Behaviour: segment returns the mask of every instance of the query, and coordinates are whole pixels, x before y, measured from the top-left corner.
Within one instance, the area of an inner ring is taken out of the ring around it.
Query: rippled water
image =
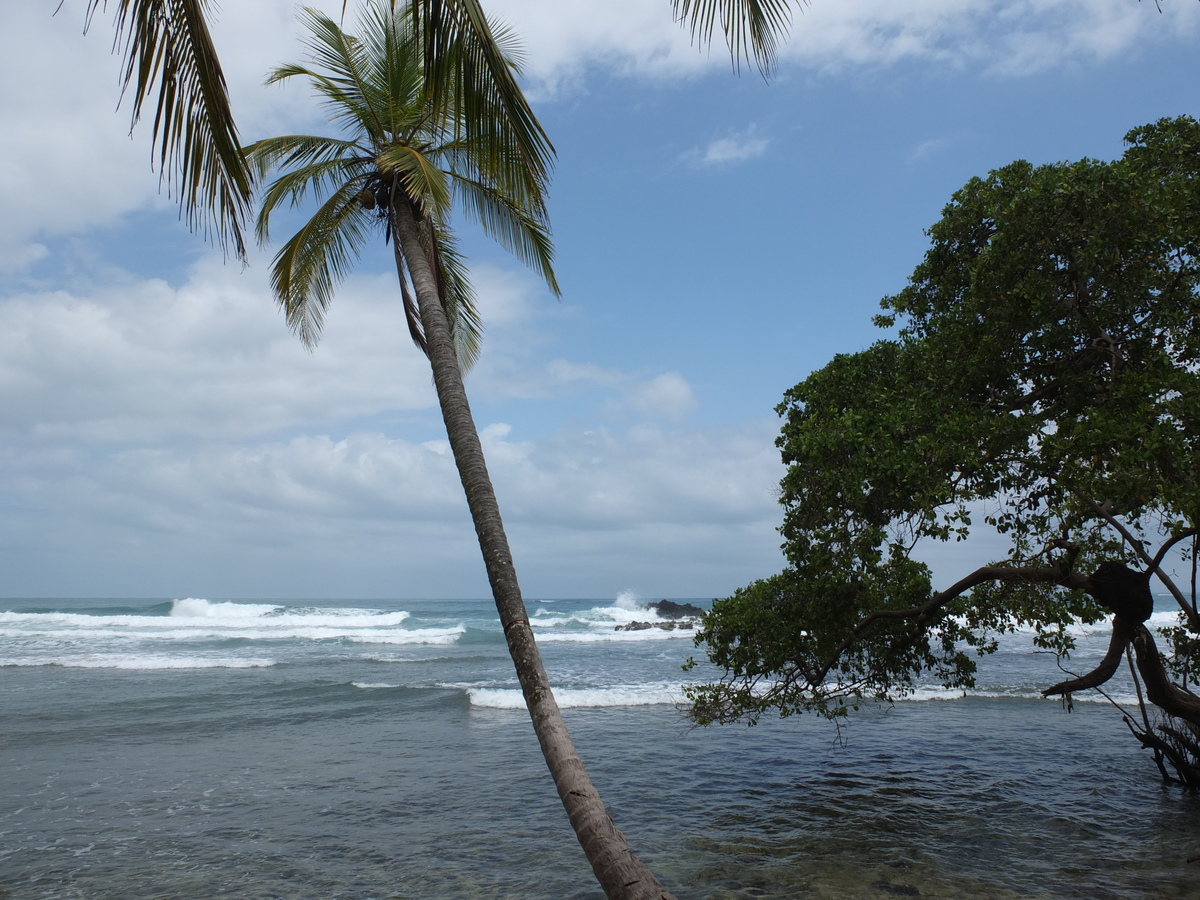
[[[490,607],[480,603],[336,603],[222,604],[213,602],[10,601],[0,614],[0,897],[15,898],[532,898],[599,897],[544,769]],[[1016,638],[986,665],[979,695],[963,698],[930,688],[917,700],[862,713],[841,731],[808,719],[689,731],[674,708],[691,639],[673,632],[614,632],[614,625],[650,616],[629,601],[532,603],[548,667],[567,701],[566,720],[611,812],[641,854],[681,899],[757,897],[1200,898],[1200,866],[1185,861],[1200,852],[1200,798],[1161,785],[1150,761],[1105,703],[1077,703],[1072,715],[1035,693],[1058,676],[1052,662]],[[1101,630],[1083,637],[1080,668],[1107,643]]]

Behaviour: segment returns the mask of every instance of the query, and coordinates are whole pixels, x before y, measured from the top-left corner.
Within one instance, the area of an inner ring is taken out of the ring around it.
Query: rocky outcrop
[[[667,599],[646,604],[646,608],[654,611],[660,618],[669,619],[698,618],[704,614],[704,610],[690,603],[676,603]]]
[[[675,619],[661,622],[651,622],[635,621],[622,625],[615,626],[614,631],[638,631],[656,629],[667,631],[678,630],[692,630],[695,626],[695,619]]]

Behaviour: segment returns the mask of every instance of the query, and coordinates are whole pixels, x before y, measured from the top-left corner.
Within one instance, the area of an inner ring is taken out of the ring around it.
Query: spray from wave
[[[637,593],[631,590],[625,590],[618,593],[615,602],[617,608],[629,611],[645,611],[644,607]]]

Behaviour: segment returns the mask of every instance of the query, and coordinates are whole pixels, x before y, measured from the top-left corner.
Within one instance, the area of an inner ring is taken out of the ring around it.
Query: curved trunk
[[[503,629],[541,749],[573,828],[601,886],[609,900],[674,900],[631,850],[609,816],[574,747],[554,697],[527,617],[498,507],[469,405],[448,325],[431,268],[421,247],[414,211],[406,202],[392,202],[393,236],[399,243],[415,289],[436,389],[449,440],[465,492]]]

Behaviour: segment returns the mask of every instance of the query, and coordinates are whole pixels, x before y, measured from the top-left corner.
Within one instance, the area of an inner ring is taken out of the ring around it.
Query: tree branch
[[[1098,687],[1111,679],[1117,670],[1126,647],[1133,638],[1134,628],[1119,617],[1114,617],[1112,634],[1108,650],[1099,665],[1088,674],[1055,685],[1042,691],[1042,697],[1058,696]]]
[[[1163,661],[1150,632],[1144,625],[1138,625],[1134,630],[1131,641],[1134,649],[1138,670],[1144,679],[1149,700],[1165,712],[1200,728],[1200,697],[1174,683],[1167,674]]]
[[[820,668],[810,671],[807,676],[810,685],[815,687],[821,684],[832,668],[861,635],[875,623],[882,620],[915,620],[918,627],[922,627],[931,616],[949,602],[977,585],[989,581],[1001,581],[1057,584],[1064,587],[1085,589],[1089,584],[1086,576],[1070,571],[1069,565],[1046,567],[1021,567],[987,566],[979,568],[947,589],[936,594],[922,605],[900,610],[876,610],[861,619]]]

